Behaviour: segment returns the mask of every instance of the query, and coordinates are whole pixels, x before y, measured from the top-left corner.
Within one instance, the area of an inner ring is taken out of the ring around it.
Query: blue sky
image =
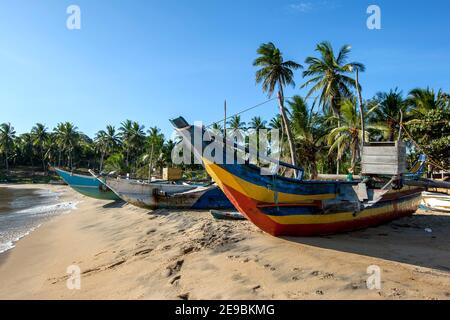
[[[291,59],[303,64],[305,57],[314,54],[315,44],[326,39],[337,49],[344,44],[352,44],[351,60],[363,62],[368,69],[361,77],[364,98],[369,98],[378,91],[398,87],[405,92],[415,87],[450,88],[450,39],[448,23],[449,2],[445,0],[416,1],[312,0],[260,1],[210,0],[166,0],[162,1],[114,0],[42,0],[38,1],[2,0],[0,4],[0,122],[11,122],[18,133],[28,132],[34,123],[43,122],[51,129],[60,121],[72,121],[82,131],[91,136],[108,124],[118,125],[125,119],[136,120],[148,127],[156,125],[168,136],[172,131],[168,119],[182,114],[188,121],[199,120],[209,123],[222,118],[223,100],[227,99],[230,114],[268,99],[254,80],[255,69],[252,65],[257,47],[264,42],[273,41],[283,52],[286,59]],[[371,4],[379,4],[382,14],[382,30],[370,30],[366,27],[367,7]],[[72,3],[81,7],[81,30],[67,30],[66,25],[66,9]],[[246,121],[256,114],[270,119],[276,112],[276,103],[270,103],[243,116]],[[297,88],[287,90],[286,96],[306,93],[298,88],[303,81],[300,70],[296,75]]]

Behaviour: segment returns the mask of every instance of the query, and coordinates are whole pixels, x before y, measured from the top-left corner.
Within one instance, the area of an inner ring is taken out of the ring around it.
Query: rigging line
[[[424,152],[423,148],[416,142],[406,128],[402,122],[400,125],[407,134],[409,138],[413,143],[422,153],[426,155],[428,160],[426,161],[438,168],[448,173],[449,171],[438,164],[434,159]],[[399,119],[395,119],[383,111],[383,114],[392,120],[397,122],[398,120]],[[375,107],[371,108],[373,109],[379,106],[380,104],[379,102]]]
[[[426,154],[420,145],[413,139],[411,135],[406,129],[403,124],[401,125],[403,129],[413,143],[420,151],[428,157],[426,158],[431,160],[426,160],[426,161],[440,169],[444,171],[445,172],[450,173],[448,170],[441,166],[433,160],[430,156]]]
[[[259,107],[267,103],[278,99],[279,98],[275,97],[257,104],[251,107],[249,107],[240,111],[229,116],[224,119],[223,118],[217,121],[213,122],[206,126],[206,128],[208,128],[217,123],[224,122],[222,121],[227,120],[233,117],[249,111]],[[317,95],[316,97],[312,97],[304,98],[302,99],[317,99],[318,97]],[[290,96],[288,97],[284,97],[284,99],[290,99],[294,98]]]
[[[265,104],[274,100],[279,99],[277,98],[272,98],[270,99],[265,101],[261,103],[259,103],[251,107],[245,109],[241,111],[236,113],[229,116],[224,119],[219,120],[212,123],[206,126],[206,128],[210,127],[215,124],[221,122],[222,122],[225,120],[227,120],[233,117],[249,111],[256,108],[261,106]]]

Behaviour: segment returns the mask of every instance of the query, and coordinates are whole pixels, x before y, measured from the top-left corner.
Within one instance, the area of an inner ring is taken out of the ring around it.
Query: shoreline
[[[90,199],[78,194],[66,186],[25,185],[29,187],[63,191],[60,201],[78,201],[77,209],[54,217],[16,243],[16,247],[0,255],[0,299],[309,299],[450,299],[450,214],[423,212],[382,226],[338,235],[309,238],[274,238],[262,232],[247,221],[215,221],[207,211],[146,210],[126,204]],[[370,290],[366,288],[367,268],[373,264],[381,268],[381,290]],[[69,265],[78,265],[81,271],[81,290],[69,290],[65,284],[68,278],[67,269]],[[433,233],[427,233],[424,228],[431,228]]]
[[[27,210],[34,208],[47,208],[52,207],[54,213],[49,217],[45,217],[35,225],[31,227],[29,227],[27,231],[16,238],[12,240],[10,240],[11,246],[0,252],[0,265],[3,259],[1,259],[3,255],[8,253],[16,247],[17,243],[30,235],[37,230],[44,224],[61,215],[67,214],[77,209],[77,202],[69,201],[72,197],[65,197],[64,194],[67,188],[60,188],[61,185],[40,184],[18,183],[0,183],[0,188],[7,188],[11,191],[12,188],[12,198],[17,197],[16,191],[22,192],[28,190],[34,194],[27,194],[27,196],[32,196],[41,197],[40,192],[48,193],[55,198],[53,202],[47,202],[32,206],[27,206],[20,209],[9,209],[18,211]],[[40,218],[38,214],[35,218]],[[46,212],[47,215],[50,212]]]

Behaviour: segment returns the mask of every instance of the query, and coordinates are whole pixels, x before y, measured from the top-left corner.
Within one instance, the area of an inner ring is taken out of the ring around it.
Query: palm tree
[[[221,125],[217,122],[213,123],[213,124],[211,128],[212,130],[216,135],[223,134],[223,130]]]
[[[175,142],[172,140],[168,140],[164,145],[162,151],[165,163],[168,165],[172,165],[172,159],[171,154],[172,156],[172,150],[173,150],[175,146]]]
[[[45,154],[44,147],[45,143],[49,136],[47,129],[45,125],[40,123],[38,123],[32,128],[31,133],[33,140],[33,145],[37,147],[38,147],[40,156],[41,157],[42,167],[44,171],[46,171],[45,158]]]
[[[256,130],[265,129],[266,129],[266,125],[267,121],[263,120],[262,119],[260,116],[256,116],[252,118],[249,124],[249,127]]]
[[[236,131],[245,129],[246,123],[242,121],[241,120],[241,116],[239,115],[235,115],[233,116],[232,116],[228,122],[227,122],[230,129],[234,132]]]
[[[401,118],[402,113],[405,117],[407,113],[407,106],[402,96],[402,92],[397,90],[397,88],[388,92],[381,92],[377,93],[374,99],[369,103],[374,106],[372,115],[370,119],[368,119],[371,124],[372,122],[372,127],[376,128],[385,133],[385,139],[393,142],[400,129],[401,121],[406,120]]]
[[[53,131],[52,135],[58,148],[58,167],[62,166],[61,165],[61,161],[63,150],[62,140],[61,138],[64,128],[64,124],[62,123],[58,123],[56,127],[53,130]]]
[[[331,109],[337,119],[338,128],[340,125],[340,111],[341,99],[349,98],[352,94],[352,88],[356,88],[356,81],[348,75],[356,70],[365,71],[365,66],[358,62],[353,62],[347,63],[348,58],[351,48],[349,45],[344,45],[340,50],[336,58],[332,47],[329,42],[322,42],[317,45],[316,50],[320,53],[320,58],[314,57],[307,57],[304,62],[308,65],[308,69],[303,72],[303,77],[312,77],[300,87],[303,88],[313,84],[306,97],[307,99],[316,92],[320,91],[320,97],[319,101],[324,110]],[[339,160],[337,163],[337,173],[339,173]]]
[[[144,131],[145,127],[137,122],[133,122],[130,139],[131,146],[130,144],[132,155],[132,159],[136,159],[137,154],[138,154],[143,151],[145,142],[145,133]],[[135,160],[135,166],[137,166],[137,162]]]
[[[99,149],[101,154],[100,165],[99,171],[102,171],[104,159],[106,155],[112,153],[120,143],[120,140],[114,126],[110,125],[107,125],[106,130],[102,130],[98,131],[94,140]]]
[[[144,130],[144,126],[139,125],[139,123],[129,120],[127,120],[121,123],[121,127],[119,128],[120,134],[119,134],[123,144],[126,150],[126,166],[129,167],[130,165],[130,157],[133,158],[133,154],[137,151],[143,147],[145,136]]]
[[[121,123],[121,127],[119,129],[119,135],[121,139],[122,143],[126,150],[126,161],[125,161],[127,168],[129,165],[129,158],[131,145],[133,125],[133,121],[132,121],[128,119],[127,120]]]
[[[433,110],[443,109],[447,106],[448,108],[448,102],[446,102],[446,94],[440,89],[436,94],[433,89],[428,88],[426,89],[417,88],[410,91],[408,96],[406,100],[406,104],[410,107],[411,114],[413,117],[420,118],[426,115],[427,112]]]
[[[65,152],[67,159],[67,166],[72,169],[73,161],[73,151],[78,145],[80,141],[80,134],[77,127],[73,124],[69,122],[59,123],[55,129],[55,134],[59,148],[60,148],[60,152]]]
[[[357,109],[355,99],[347,99],[341,101],[340,109],[341,113],[342,126],[332,129],[328,135],[328,143],[330,147],[329,153],[337,149],[338,151],[337,157],[339,161],[343,156],[346,150],[350,149],[351,153],[351,172],[354,173],[357,161],[360,156],[360,149],[362,138],[362,134],[360,118]],[[336,116],[332,116],[334,119]]]
[[[325,137],[328,132],[326,127],[324,125],[324,117],[313,112],[307,105],[304,99],[299,96],[294,96],[288,103],[290,111],[290,117],[294,136],[302,165],[309,171],[311,179],[316,179],[318,174],[317,165],[321,152],[325,149],[324,140]]]
[[[277,86],[278,90],[278,98],[279,108],[285,132],[286,132],[290,150],[292,164],[296,166],[296,153],[289,121],[285,111],[284,102],[284,87],[288,85],[295,86],[293,71],[303,67],[299,64],[290,60],[284,61],[281,51],[271,42],[262,44],[258,49],[256,54],[260,55],[254,60],[253,65],[261,68],[256,73],[255,77],[257,84],[262,83],[263,92],[267,92],[270,99]]]
[[[31,134],[29,133],[24,133],[19,136],[17,140],[17,144],[20,151],[20,153],[24,160],[26,159],[29,160],[30,164],[33,169],[34,165],[33,160],[34,153],[33,142],[33,138]]]
[[[279,115],[277,115],[271,119],[269,123],[269,127],[273,129],[277,129],[281,130],[282,128],[282,122],[281,115],[277,114]]]
[[[164,165],[163,153],[164,139],[165,141],[164,135],[158,127],[154,126],[154,127],[149,128],[148,132],[147,143],[149,147],[147,148],[149,153],[143,155],[143,161],[148,162],[149,166],[149,171],[156,163],[161,169]]]
[[[118,174],[122,174],[126,172],[128,170],[128,166],[126,165],[124,157],[122,153],[114,153],[107,158],[105,162],[105,169],[109,172],[114,171]]]
[[[4,154],[5,160],[5,167],[7,172],[9,172],[9,159],[10,153],[13,148],[14,144],[15,134],[16,133],[13,126],[9,123],[2,123],[0,126],[0,151]]]

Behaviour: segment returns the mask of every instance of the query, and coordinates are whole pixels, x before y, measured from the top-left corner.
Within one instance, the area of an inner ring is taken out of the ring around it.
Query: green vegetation
[[[349,62],[350,46],[344,45],[336,55],[330,43],[322,42],[317,45],[318,57],[308,57],[305,61],[306,68],[301,75],[306,79],[300,88],[309,88],[306,97],[295,96],[290,98],[284,97],[284,87],[295,86],[294,71],[303,67],[292,60],[285,61],[281,52],[272,42],[261,45],[257,50],[257,57],[253,63],[258,69],[255,75],[256,82],[262,85],[262,89],[270,98],[276,90],[279,114],[273,118],[265,120],[258,116],[253,117],[247,125],[239,115],[232,116],[227,123],[227,131],[246,129],[258,130],[266,128],[274,128],[282,130],[283,160],[287,159],[305,168],[307,176],[314,178],[320,173],[337,173],[358,172],[362,137],[359,106],[356,99],[357,85],[354,76],[355,71],[365,71],[365,66],[358,62]],[[121,173],[129,173],[133,176],[147,178],[151,167],[159,174],[164,166],[171,166],[171,152],[175,142],[166,139],[157,127],[151,127],[146,132],[144,126],[135,121],[125,120],[117,129],[110,125],[96,133],[93,140],[81,132],[70,122],[59,123],[53,130],[38,122],[30,132],[18,135],[10,123],[0,123],[0,181],[16,181],[47,182],[52,178],[47,173],[47,164],[72,168],[90,168]],[[362,104],[366,121],[366,141],[396,141],[401,131],[401,138],[407,143],[411,161],[417,158],[417,153],[426,153],[429,157],[430,169],[441,168],[450,169],[450,95],[440,90],[436,92],[429,88],[414,88],[406,95],[396,88],[387,92],[380,92]],[[205,178],[205,172],[196,165],[190,165],[185,175],[189,178]],[[223,131],[221,124],[215,123],[212,128],[217,131]]]

